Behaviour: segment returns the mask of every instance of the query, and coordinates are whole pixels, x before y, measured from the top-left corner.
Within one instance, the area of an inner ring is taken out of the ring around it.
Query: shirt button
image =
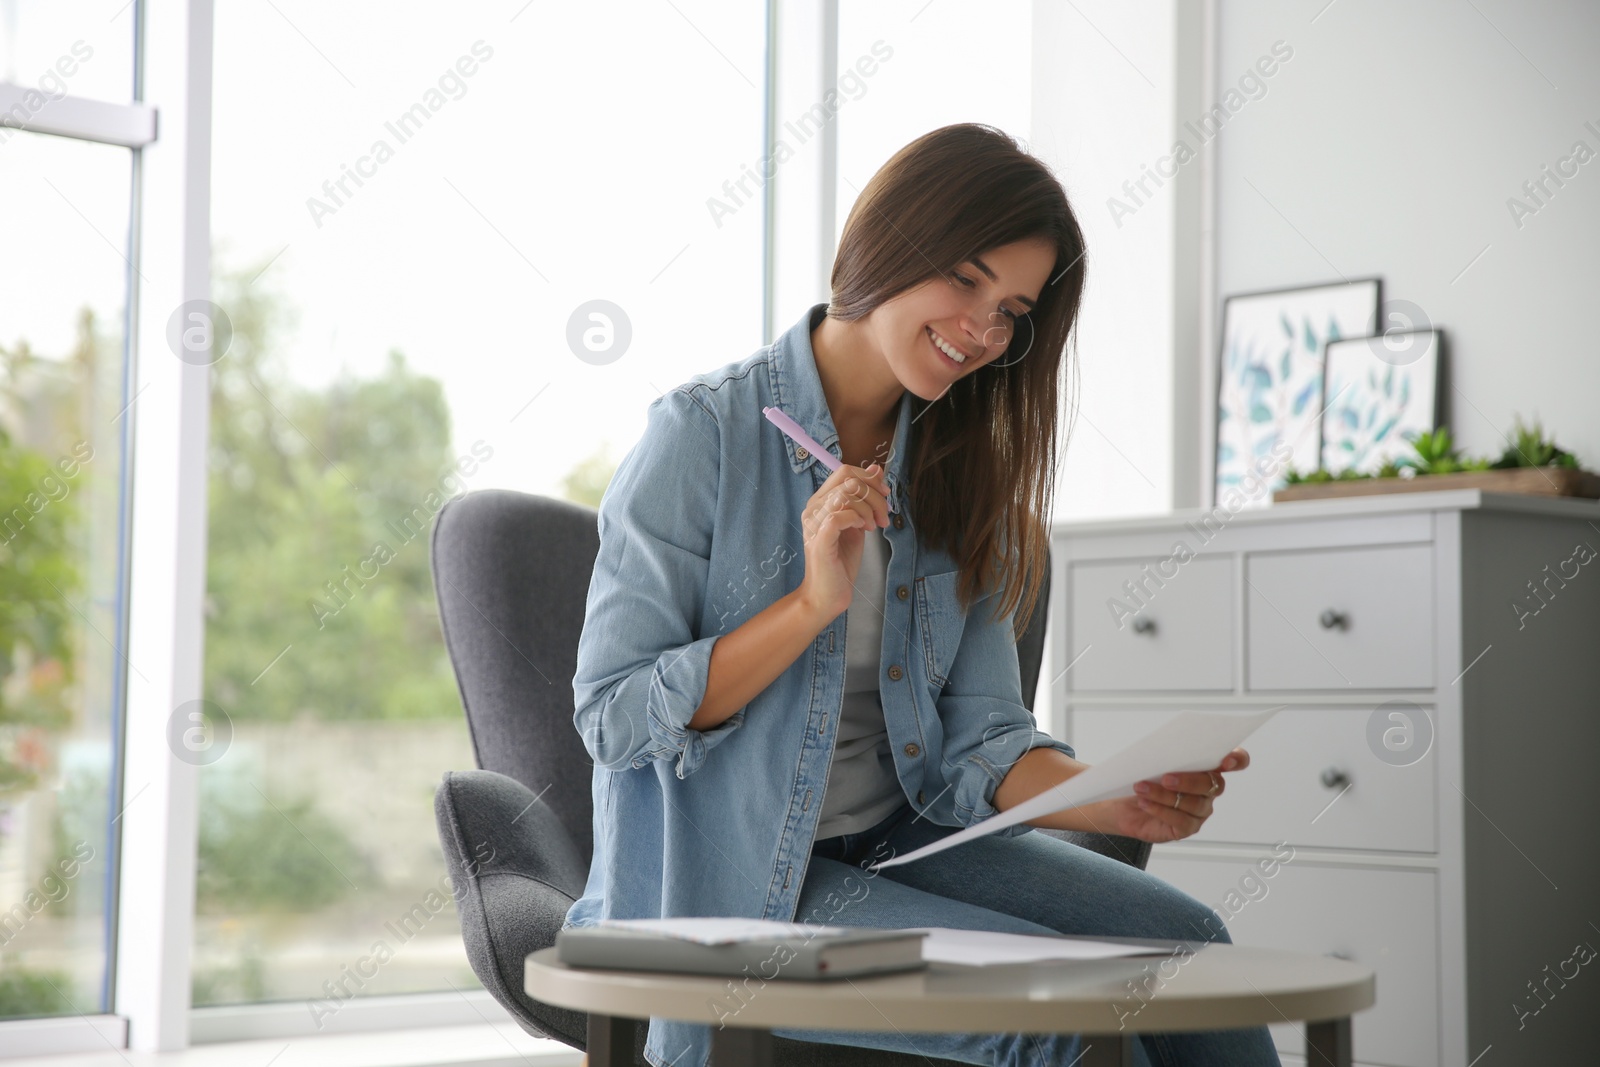
[[[888,670],[888,674],[891,679],[897,681],[902,678],[903,672],[900,666],[896,665],[892,665]]]
[[[903,527],[903,517],[897,513],[893,518],[893,526],[898,529]]]
[[[917,796],[917,802],[921,804],[925,803],[924,791],[919,790]]]
[[[797,449],[797,456],[800,460],[804,460],[808,458],[809,454],[808,450],[802,446]]]
[[[897,588],[896,594],[899,600],[906,600],[909,594],[908,587],[904,585],[902,585]]]
[[[904,750],[907,755],[913,757],[917,756],[921,750],[916,743],[909,743],[904,746]]]

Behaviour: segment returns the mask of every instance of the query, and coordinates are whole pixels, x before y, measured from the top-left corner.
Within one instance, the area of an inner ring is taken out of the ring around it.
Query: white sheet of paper
[[[912,928],[928,932],[923,944],[923,958],[929,961],[970,965],[987,965],[1034,962],[1048,960],[1093,960],[1148,955],[1165,955],[1170,949],[1092,940],[1085,940],[974,930],[932,927]]]
[[[597,926],[649,932],[701,944],[712,945],[776,938],[809,939],[814,936],[845,933],[850,929],[845,927],[731,917],[677,917],[662,919],[607,919],[596,922]]]
[[[1212,769],[1235,747],[1281,709],[1274,708],[1251,714],[1182,711],[1145,737],[1038,796],[926,846],[873,865],[879,869],[910,862],[1039,816],[1133,793],[1134,784],[1142,780],[1157,780],[1167,772],[1202,771]]]

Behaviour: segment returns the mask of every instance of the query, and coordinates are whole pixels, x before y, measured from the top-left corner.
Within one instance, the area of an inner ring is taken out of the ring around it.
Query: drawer
[[[1250,690],[1390,689],[1429,688],[1434,684],[1433,577],[1431,544],[1369,548],[1249,554],[1246,559],[1247,685]]]
[[[1227,776],[1227,788],[1203,829],[1190,840],[1264,845],[1284,841],[1299,846],[1430,853],[1437,851],[1436,784],[1432,709],[1405,703],[1361,708],[1283,708],[1243,744],[1251,756],[1250,768]],[[1079,707],[1073,710],[1070,741],[1081,759],[1092,764],[1153,731],[1177,711],[1161,709]],[[1385,747],[1384,737],[1402,738],[1417,746],[1415,757]]]
[[[1362,868],[1311,863],[1303,853],[1295,853],[1285,862],[1260,868],[1249,858],[1167,858],[1163,846],[1157,846],[1147,869],[1215,910],[1224,920],[1234,943],[1342,956],[1372,969],[1376,976],[1376,1005],[1352,1018],[1354,1060],[1393,1067],[1438,1067],[1440,992],[1437,975],[1437,875],[1431,871]],[[1303,1024],[1283,1024],[1271,1027],[1277,1048],[1286,1053],[1304,1054]],[[1273,857],[1271,850],[1262,850],[1261,859]]]
[[[1234,687],[1233,563],[1229,557],[1197,557],[1182,563],[1169,559],[1073,563],[1068,570],[1071,629],[1068,662],[1074,665],[1067,678],[1073,691],[1232,691]]]

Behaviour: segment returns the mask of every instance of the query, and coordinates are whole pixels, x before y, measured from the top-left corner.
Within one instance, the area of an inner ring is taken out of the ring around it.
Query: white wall
[[[1522,185],[1573,152],[1575,141],[1600,154],[1600,68],[1593,60],[1600,37],[1600,6],[1588,1],[1414,0],[1399,4],[1368,0],[1220,0],[1216,78],[1219,88],[1230,84],[1279,38],[1295,50],[1269,84],[1269,92],[1233,117],[1217,140],[1217,273],[1219,294],[1381,274],[1387,300],[1410,300],[1447,331],[1453,373],[1450,424],[1469,452],[1497,454],[1515,413],[1534,415],[1589,467],[1600,467],[1600,355],[1595,310],[1600,267],[1600,155],[1583,166],[1533,214],[1515,221],[1507,205]]]
[[[1174,181],[1152,192],[1130,215],[1110,209],[1112,196],[1127,201],[1121,187],[1171,149],[1174,108],[1174,0],[1084,0],[1071,6],[1042,0],[1034,6],[1032,150],[1051,165],[1067,190],[1085,237],[1087,253],[1086,291],[1078,322],[1077,353],[1081,370],[1078,417],[1063,464],[1056,500],[1056,520],[1161,512],[1171,506],[1173,486],[1173,269]]]

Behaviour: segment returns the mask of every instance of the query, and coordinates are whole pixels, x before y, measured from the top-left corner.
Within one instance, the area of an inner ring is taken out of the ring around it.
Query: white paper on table
[[[1094,960],[1149,955],[1164,955],[1171,951],[1170,947],[1141,946],[1094,940],[1017,934],[990,931],[931,927],[911,928],[928,934],[923,943],[922,955],[926,961],[970,965],[990,965],[1033,962],[1049,960]]]
[[[597,921],[596,926],[654,933],[700,944],[714,945],[787,938],[801,939],[847,933],[851,928],[732,917],[676,917],[661,919],[609,919]]]
[[[1147,736],[1058,785],[1016,806],[914,851],[875,864],[873,868],[884,868],[910,862],[1005,828],[1053,812],[1132,794],[1134,784],[1143,780],[1158,780],[1167,772],[1208,771],[1218,766],[1226,755],[1277,712],[1276,708],[1250,714],[1181,712]]]

